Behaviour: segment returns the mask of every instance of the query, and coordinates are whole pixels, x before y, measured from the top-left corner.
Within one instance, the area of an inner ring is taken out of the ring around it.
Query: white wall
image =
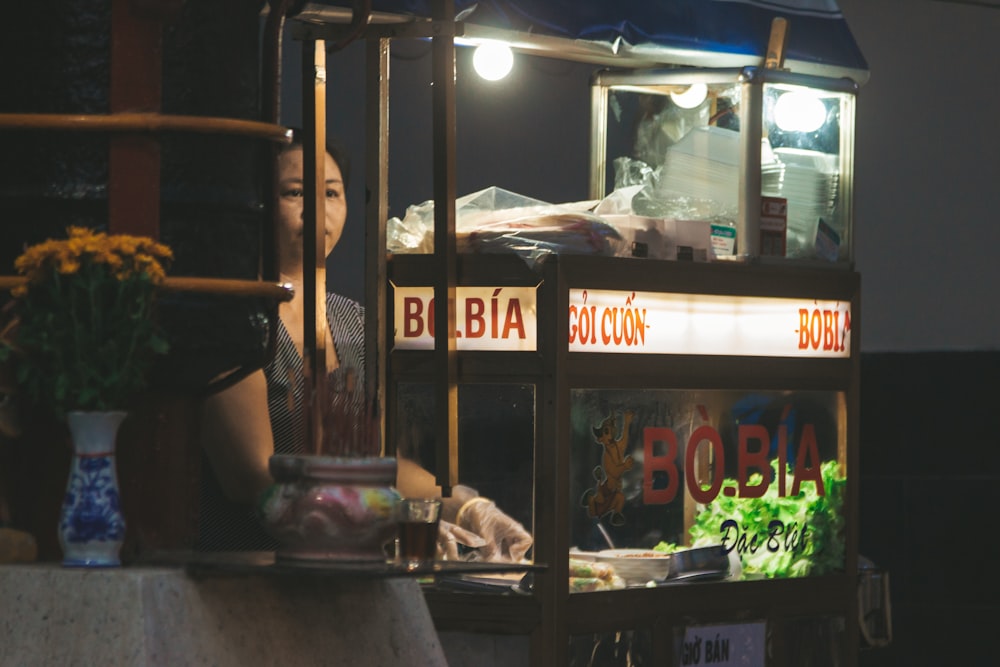
[[[1000,58],[1000,8],[926,0],[838,0],[842,10],[869,65],[871,76],[858,97],[855,224],[857,268],[862,274],[862,346],[865,351],[1000,349],[1000,123],[1000,83],[996,74]]]

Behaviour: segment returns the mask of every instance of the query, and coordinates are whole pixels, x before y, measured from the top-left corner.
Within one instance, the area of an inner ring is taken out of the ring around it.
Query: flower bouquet
[[[144,389],[155,355],[166,352],[167,344],[153,317],[157,288],[165,276],[164,265],[173,258],[170,249],[148,238],[109,234],[71,226],[66,239],[48,240],[30,247],[15,260],[15,268],[25,279],[12,289],[13,300],[6,306],[12,316],[0,335],[0,361],[11,363],[23,398],[67,421],[74,453],[59,520],[58,532],[65,566],[112,567],[120,565],[119,553],[124,540],[125,524],[121,510],[114,454],[117,432],[135,397]]]
[[[59,419],[69,411],[101,411],[125,409],[144,386],[155,355],[165,353],[168,345],[152,317],[157,287],[165,278],[165,267],[173,257],[169,248],[148,238],[110,234],[70,226],[67,239],[51,239],[29,247],[15,262],[16,271],[27,279],[12,289],[13,300],[8,306],[12,316],[0,336],[0,361],[10,360],[24,398],[39,406],[48,406]]]

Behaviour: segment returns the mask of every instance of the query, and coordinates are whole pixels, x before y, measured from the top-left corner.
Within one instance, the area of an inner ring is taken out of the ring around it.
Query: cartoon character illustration
[[[598,427],[592,429],[596,442],[603,447],[602,464],[593,469],[594,478],[598,483],[596,488],[586,489],[581,500],[581,505],[587,508],[589,517],[600,518],[610,514],[610,523],[616,527],[625,524],[625,518],[622,512],[625,501],[621,478],[624,473],[633,467],[633,456],[626,455],[628,431],[634,415],[633,411],[626,411],[623,416],[623,423],[621,432],[616,438],[617,422],[613,414],[604,419]]]

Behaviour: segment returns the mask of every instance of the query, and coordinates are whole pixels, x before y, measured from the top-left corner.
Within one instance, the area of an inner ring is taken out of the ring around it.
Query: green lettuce
[[[831,460],[820,465],[825,495],[820,496],[814,483],[804,482],[796,496],[779,497],[776,483],[772,482],[762,498],[739,498],[720,495],[697,514],[689,532],[694,547],[718,544],[725,538],[727,548],[734,546],[737,533],[743,537],[737,551],[741,558],[744,578],[762,575],[769,578],[799,577],[825,574],[843,569],[845,552],[843,507],[847,478],[841,474],[839,464]],[[762,475],[754,473],[748,481],[752,486],[762,483]],[[748,544],[755,535],[759,544],[754,552]],[[773,534],[777,527],[779,521],[786,532],[782,534]],[[726,479],[723,486],[736,484],[736,480]],[[792,529],[800,531],[797,539],[792,539]],[[788,488],[791,488],[791,469],[788,470]],[[773,462],[772,470],[777,475],[777,462]]]

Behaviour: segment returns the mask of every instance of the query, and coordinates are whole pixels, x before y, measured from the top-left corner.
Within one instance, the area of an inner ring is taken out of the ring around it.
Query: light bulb
[[[700,106],[705,100],[707,96],[707,86],[703,83],[695,83],[688,87],[684,92],[680,93],[671,92],[670,97],[674,104],[684,109],[694,109]]]
[[[509,46],[503,42],[489,41],[481,44],[477,47],[473,55],[473,64],[476,72],[485,80],[494,81],[502,79],[508,75],[513,65],[513,54]]]
[[[774,120],[776,125],[784,131],[813,132],[819,129],[826,121],[826,108],[822,101],[815,95],[802,92],[787,92],[779,96],[774,106]]]

